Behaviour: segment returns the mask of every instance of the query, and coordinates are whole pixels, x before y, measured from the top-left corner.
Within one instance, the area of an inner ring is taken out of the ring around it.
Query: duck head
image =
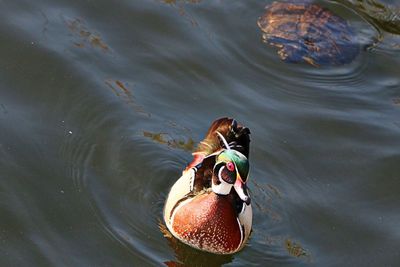
[[[212,191],[218,195],[228,195],[233,188],[244,203],[245,202],[248,206],[250,203],[250,198],[248,194],[247,189],[246,183],[248,179],[249,169],[249,161],[243,154],[236,150],[230,149],[223,136],[218,133],[220,137],[223,141],[225,145],[226,149],[222,150],[216,157],[216,162],[213,169],[212,184]]]

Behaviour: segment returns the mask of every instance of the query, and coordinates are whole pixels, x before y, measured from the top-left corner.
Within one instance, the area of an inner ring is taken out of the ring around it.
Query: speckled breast
[[[229,196],[219,196],[212,192],[209,192],[195,197],[181,204],[173,211],[172,224],[172,229],[181,240],[189,245],[208,251],[217,252],[221,254],[225,254],[232,253],[239,249],[243,240],[243,231],[236,214]]]

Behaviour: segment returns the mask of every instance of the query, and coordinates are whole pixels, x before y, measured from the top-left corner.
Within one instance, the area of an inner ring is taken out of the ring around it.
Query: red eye
[[[233,163],[232,162],[228,162],[226,165],[227,169],[232,172],[235,170],[235,167]]]

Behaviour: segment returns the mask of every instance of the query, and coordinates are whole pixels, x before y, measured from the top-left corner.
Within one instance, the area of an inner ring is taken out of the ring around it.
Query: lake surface
[[[400,266],[400,43],[398,37],[380,28],[351,5],[361,1],[318,1],[323,5],[348,20],[356,30],[362,50],[352,64],[318,68],[305,64],[289,64],[280,60],[274,48],[263,43],[256,21],[270,1],[243,0],[189,1],[126,0],[46,1],[2,0],[0,7],[0,266],[233,266]],[[201,253],[164,237],[162,231],[162,207],[169,189],[191,158],[191,150],[203,137],[212,121],[220,116],[231,116],[251,129],[252,135],[250,158],[250,187],[254,205],[253,231],[248,244],[239,254],[224,257]],[[378,38],[379,31],[385,39],[372,45]],[[388,0],[387,5],[399,4]]]

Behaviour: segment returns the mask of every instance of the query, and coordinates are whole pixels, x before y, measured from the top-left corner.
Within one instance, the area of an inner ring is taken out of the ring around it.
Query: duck
[[[193,160],[183,171],[181,176],[172,186],[166,199],[163,211],[163,216],[166,227],[173,236],[182,242],[196,249],[215,254],[232,254],[242,250],[249,238],[252,227],[252,213],[251,200],[247,186],[249,178],[249,154],[250,130],[242,125],[232,118],[224,117],[214,121],[208,130],[205,139],[199,143],[198,147],[193,153]]]

